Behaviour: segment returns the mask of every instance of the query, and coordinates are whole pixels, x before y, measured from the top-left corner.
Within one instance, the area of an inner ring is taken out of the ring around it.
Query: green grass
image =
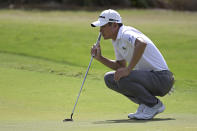
[[[196,103],[197,97],[197,68],[196,70],[197,62],[196,56],[197,48],[196,41],[197,43],[197,13],[193,12],[177,12],[161,10],[119,10],[125,24],[133,26],[141,30],[152,39],[163,54],[170,68],[174,73],[176,78],[175,93],[170,96],[161,97],[166,106],[165,112],[159,115],[151,121],[136,121],[127,119],[127,114],[136,110],[137,105],[131,102],[126,98],[106,88],[103,79],[103,75],[110,70],[94,60],[79,100],[74,116],[74,122],[64,123],[61,120],[69,117],[73,107],[84,77],[85,72],[90,60],[90,49],[92,45],[96,40],[98,33],[98,28],[90,28],[90,23],[96,19],[100,12],[72,11],[49,11],[51,12],[37,11],[7,10],[0,10],[0,110],[0,130],[7,131],[15,130],[16,131],[60,131],[67,130],[71,131],[104,130],[113,130],[117,131],[122,130],[162,131],[189,130],[197,130],[197,107]],[[114,59],[113,49],[110,41],[102,41],[101,45],[104,56]]]

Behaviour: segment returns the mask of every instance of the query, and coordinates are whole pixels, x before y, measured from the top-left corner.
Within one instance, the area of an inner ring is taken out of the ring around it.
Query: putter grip
[[[96,46],[97,48],[99,44],[101,39],[101,32],[99,32],[99,34],[98,38],[96,42]],[[92,54],[92,57],[96,56],[94,55],[96,54]]]
[[[96,44],[97,47],[99,43],[100,43],[101,37],[101,32],[99,32],[99,34]]]

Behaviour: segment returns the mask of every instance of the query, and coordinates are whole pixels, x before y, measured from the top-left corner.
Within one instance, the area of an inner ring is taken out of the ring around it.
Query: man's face
[[[113,27],[111,23],[111,26],[108,22],[108,24],[106,24],[100,27],[100,32],[101,32],[104,39],[111,39],[113,35]]]

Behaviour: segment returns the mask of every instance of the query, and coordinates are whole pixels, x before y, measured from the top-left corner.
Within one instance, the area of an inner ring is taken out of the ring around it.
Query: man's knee
[[[114,78],[114,72],[107,72],[104,77],[105,84],[109,87],[112,83]]]

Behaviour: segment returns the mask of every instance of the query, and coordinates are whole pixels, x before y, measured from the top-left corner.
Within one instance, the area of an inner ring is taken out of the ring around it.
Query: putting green
[[[75,131],[90,130],[132,130],[164,130],[168,131],[181,130],[196,130],[197,126],[197,121],[196,105],[194,100],[197,94],[196,88],[177,88],[176,92],[171,96],[167,96],[162,99],[166,105],[167,108],[165,112],[159,115],[154,119],[150,121],[128,120],[126,115],[130,112],[134,112],[137,106],[122,96],[113,92],[105,87],[103,81],[96,79],[92,76],[88,77],[77,106],[74,116],[74,122],[62,122],[62,119],[69,118],[83,78],[78,77],[71,77],[63,75],[60,75],[45,71],[45,69],[41,68],[42,72],[37,72],[24,69],[1,67],[0,70],[1,75],[0,80],[1,85],[0,92],[1,92],[0,99],[1,100],[0,107],[0,130],[8,131],[12,130],[19,131],[35,130],[40,131],[46,130],[48,131],[56,130],[60,131],[67,130]],[[29,59],[24,58],[24,56],[14,56],[9,58],[17,57],[18,61],[23,60],[23,66],[27,65],[26,59],[29,63]],[[42,61],[42,64],[51,67],[55,66],[49,61],[47,61],[38,60],[38,63]],[[53,63],[58,67],[64,66],[60,64]],[[6,54],[0,54],[0,56],[11,56]],[[32,62],[37,60],[32,58]],[[32,69],[35,64],[32,63]],[[15,65],[16,67],[20,65]]]

